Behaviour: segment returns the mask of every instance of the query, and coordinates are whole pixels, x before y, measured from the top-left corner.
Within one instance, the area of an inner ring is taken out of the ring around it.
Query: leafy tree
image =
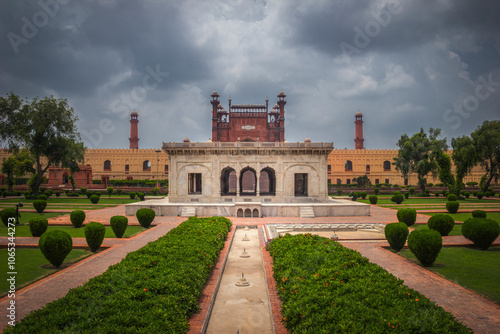
[[[78,172],[80,171],[79,162],[84,162],[84,156],[85,148],[83,143],[68,142],[68,144],[65,149],[66,153],[64,158],[61,163],[62,167],[69,169],[69,175],[68,179],[70,180],[72,187],[72,193],[75,193],[76,183],[74,177],[74,173]]]
[[[356,182],[359,186],[363,187],[367,187],[365,186],[369,185],[370,181],[367,175],[364,175],[353,179],[353,182]]]
[[[490,187],[491,182],[493,179],[497,180],[500,176],[500,121],[486,121],[474,131],[471,133],[474,149],[476,153],[476,162],[480,164],[485,169],[486,173],[483,177],[485,181],[480,189],[484,192]]]
[[[398,171],[401,171],[403,178],[408,178],[410,173],[417,173],[418,180],[418,184],[421,190],[421,194],[425,192],[426,178],[427,173],[437,174],[438,168],[437,159],[443,151],[447,150],[446,138],[442,139],[436,139],[440,134],[441,130],[430,128],[428,136],[422,129],[411,137],[405,134],[403,134],[397,144],[399,148],[398,156],[394,158],[393,163]]]
[[[441,182],[445,184],[448,188],[450,192],[454,194],[459,195],[464,186],[462,182],[464,175],[454,175],[451,170],[452,165],[450,156],[443,152],[438,154],[436,159],[438,166],[438,176]]]
[[[33,164],[34,166],[34,161],[30,155],[28,151],[21,150],[3,160],[1,170],[2,173],[6,175],[6,182],[9,191],[12,191],[15,179],[15,177],[21,177],[28,173],[33,173],[34,171]]]
[[[23,100],[11,92],[7,97],[0,97],[0,140],[5,140],[8,144],[9,148],[15,151],[25,147],[35,159],[35,169],[32,187],[34,194],[38,195],[38,190],[43,180],[43,175],[49,167],[61,163],[68,158],[68,154],[74,154],[76,160],[83,156],[83,152],[75,152],[66,148],[72,144],[80,150],[84,145],[77,145],[81,141],[75,125],[77,118],[65,99],[57,99],[53,97],[35,98],[31,101]]]
[[[477,156],[473,141],[470,137],[466,136],[462,136],[457,138],[452,138],[451,145],[452,143],[453,151],[452,158],[455,165],[455,176],[456,180],[455,182],[457,186],[459,185],[463,188],[463,178],[469,174],[474,166],[477,164]],[[458,194],[455,190],[453,193]]]

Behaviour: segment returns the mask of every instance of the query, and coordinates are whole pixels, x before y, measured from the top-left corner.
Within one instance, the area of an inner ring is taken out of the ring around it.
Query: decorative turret
[[[130,139],[129,137],[130,145],[130,149],[139,149],[138,144],[139,140],[138,135],[138,122],[139,124],[138,118],[138,114],[135,109],[131,112],[131,117],[130,121],[131,125],[130,132]]]
[[[363,125],[363,119],[362,121],[363,116],[359,109],[355,115],[355,140],[354,138],[355,144],[355,149],[363,149],[364,147],[363,128],[362,123]]]

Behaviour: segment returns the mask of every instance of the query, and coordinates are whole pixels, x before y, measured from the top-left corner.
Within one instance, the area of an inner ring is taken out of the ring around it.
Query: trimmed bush
[[[89,200],[90,198],[94,193],[93,191],[92,191],[86,191],[85,195]]]
[[[42,217],[35,217],[29,220],[29,225],[30,231],[33,237],[39,237],[46,232],[46,231],[48,227],[48,220]]]
[[[16,209],[14,208],[6,208],[0,211],[0,216],[3,223],[7,228],[8,226],[9,218],[16,218]]]
[[[145,228],[149,228],[151,224],[155,217],[155,211],[152,209],[147,208],[143,208],[138,210],[137,209],[136,216],[141,226]]]
[[[338,189],[337,191],[337,195],[339,196],[342,195],[342,189]]]
[[[391,201],[396,203],[397,204],[401,204],[404,200],[404,199],[403,195],[399,194],[396,194],[392,196]]]
[[[73,193],[68,193],[67,196],[70,197],[79,197],[79,193],[73,192],[75,193],[71,192]]]
[[[116,191],[117,195],[121,195],[123,191],[123,189],[117,189]]]
[[[485,211],[483,210],[474,210],[473,212],[472,210],[472,214],[471,212],[473,218],[486,218],[487,215]]]
[[[145,194],[141,192],[138,192],[137,195],[141,201],[144,201],[145,199]]]
[[[80,210],[75,210],[70,213],[70,218],[71,222],[75,228],[80,228],[85,220],[86,215],[84,211]]]
[[[81,188],[80,189],[80,193],[83,195],[85,195],[87,191],[87,188],[83,187]]]
[[[56,197],[60,197],[61,193],[61,191],[55,191],[55,193]]]
[[[67,194],[71,191],[68,189],[66,189],[64,190],[65,194]]]
[[[450,201],[457,201],[458,197],[456,194],[450,193],[452,194],[448,194],[447,196],[447,200]]]
[[[442,247],[442,238],[439,232],[435,230],[424,228],[425,229],[414,230],[408,237],[408,246],[410,250],[417,258],[423,266],[431,266],[435,261]]]
[[[38,213],[42,213],[45,209],[47,205],[47,201],[45,200],[38,199],[33,201],[33,206]]]
[[[457,212],[459,208],[459,202],[457,201],[448,201],[446,204],[446,208],[448,211],[449,212],[453,214]]]
[[[447,236],[451,231],[454,227],[455,223],[454,219],[450,216],[446,214],[436,214],[438,215],[431,216],[428,221],[427,223],[429,228],[438,231],[441,235],[442,236]]]
[[[128,225],[128,221],[127,217],[119,215],[111,217],[110,221],[110,225],[114,233],[117,238],[122,238],[122,237],[126,230]]]
[[[84,227],[84,231],[85,237],[87,244],[92,252],[96,252],[100,247],[103,241],[105,233],[105,226],[98,222],[91,222]]]
[[[47,199],[50,198],[51,195],[52,197],[53,191],[51,190],[47,190],[43,193],[47,196]]]
[[[135,199],[136,195],[136,192],[131,192],[129,193],[130,199]]]
[[[415,188],[414,187],[410,187],[409,190],[410,194],[413,195],[415,191]]]
[[[72,239],[68,233],[61,230],[50,230],[49,232],[43,233],[39,240],[38,244],[41,251],[45,258],[53,265],[57,268],[62,264],[67,255],[71,252],[72,248]]]
[[[408,192],[404,192],[404,198],[407,199],[409,198],[410,193]]]
[[[404,223],[391,223],[386,225],[384,230],[386,238],[391,248],[398,252],[403,248],[406,242],[409,231],[408,226]]]
[[[367,193],[366,191],[363,191],[359,193],[361,198],[364,199],[366,199]]]
[[[356,201],[359,196],[358,192],[353,192],[355,193],[351,193],[352,201]]]
[[[486,218],[468,218],[462,226],[462,233],[464,237],[472,241],[476,247],[477,247],[483,250],[487,250],[500,234],[500,225],[494,220]]]
[[[481,192],[477,192],[476,196],[478,200],[479,199],[482,199],[483,197],[483,193]]]
[[[435,192],[437,193],[434,193],[435,197],[439,197],[440,193],[439,192]]]
[[[410,226],[414,224],[416,220],[416,209],[410,208],[401,208],[403,209],[398,209],[397,214],[398,221],[404,223],[408,226]]]
[[[47,201],[48,199],[47,195],[43,194],[41,194],[37,196],[38,201],[39,200],[43,200]]]
[[[113,194],[114,190],[114,188],[112,187],[108,187],[107,189],[107,193],[109,197]]]
[[[378,200],[378,197],[375,195],[370,195],[369,198],[370,203],[373,204],[377,204]]]
[[[94,192],[93,193],[93,194],[98,196],[101,197],[102,193],[101,191],[96,191]]]
[[[379,188],[374,188],[374,194],[378,196],[379,194],[379,190],[380,192]]]
[[[90,198],[90,200],[93,204],[97,204],[99,202],[100,198],[98,195],[94,195],[90,196],[89,200]]]

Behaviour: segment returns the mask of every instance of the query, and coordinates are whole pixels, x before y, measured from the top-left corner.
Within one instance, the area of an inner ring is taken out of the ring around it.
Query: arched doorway
[[[239,182],[240,182],[240,195],[243,196],[249,196],[256,195],[256,185],[257,179],[255,170],[249,167],[247,167],[241,170]]]
[[[260,195],[270,195],[274,196],[275,194],[276,181],[274,169],[267,167],[263,169],[262,169],[260,173],[259,183]]]
[[[236,172],[233,168],[229,167],[227,167],[222,170],[221,175],[221,195],[224,196],[231,196],[231,195],[235,196],[237,191],[237,179]]]

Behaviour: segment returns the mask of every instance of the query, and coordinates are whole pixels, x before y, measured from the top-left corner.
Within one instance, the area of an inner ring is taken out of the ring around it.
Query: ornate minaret
[[[277,105],[278,103],[280,113],[279,120],[280,133],[279,142],[284,142],[285,140],[284,134],[285,120],[285,109],[286,102],[285,98],[286,96],[283,91],[280,91],[279,95],[277,96],[278,98]]]
[[[362,127],[363,121],[362,119],[363,117],[362,113],[358,110],[358,111],[355,115],[355,140],[354,138],[355,144],[355,149],[362,149],[364,148],[363,129],[363,125]]]
[[[138,144],[139,140],[138,135],[138,122],[139,124],[138,118],[138,114],[134,109],[130,115],[131,117],[130,121],[131,125],[129,142],[130,140],[130,149],[139,149]]]

